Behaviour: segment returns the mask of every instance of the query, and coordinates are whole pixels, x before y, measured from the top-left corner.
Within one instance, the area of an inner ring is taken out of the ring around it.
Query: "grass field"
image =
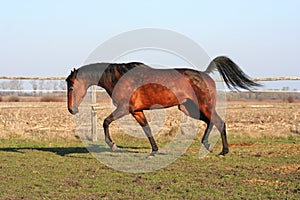
[[[230,102],[227,109],[228,138],[230,146],[230,153],[224,157],[217,156],[222,147],[219,140],[213,152],[204,158],[199,159],[200,142],[203,131],[202,128],[187,152],[169,166],[150,173],[127,173],[114,170],[101,163],[90,154],[80,140],[75,139],[75,137],[61,137],[59,131],[50,137],[51,133],[47,128],[48,126],[56,130],[60,130],[59,122],[63,121],[63,125],[67,127],[70,116],[65,113],[65,109],[57,108],[53,104],[48,105],[52,111],[51,115],[39,114],[39,107],[30,109],[31,115],[26,114],[26,108],[22,110],[22,106],[8,107],[3,105],[0,115],[1,134],[0,141],[0,199],[300,199],[300,137],[298,133],[299,115],[299,104],[289,104],[264,102],[246,103],[238,103]],[[137,145],[149,148],[148,140],[138,141],[138,144],[128,144],[125,138],[119,139],[117,133],[114,138],[118,145],[127,147],[129,149]],[[19,117],[21,124],[16,124],[12,119]],[[72,134],[72,130],[66,130],[64,134]],[[49,126],[49,120],[54,122]],[[26,120],[30,116],[31,121]],[[24,130],[20,134],[18,130]],[[17,132],[13,132],[14,128]],[[38,134],[34,133],[38,130]]]
[[[184,155],[167,167],[151,173],[134,174],[116,171],[107,167],[94,158],[85,148],[80,141],[67,142],[63,141],[47,142],[40,142],[20,139],[0,140],[0,199],[300,199],[300,137],[296,135],[285,138],[275,138],[255,139],[251,138],[229,137],[231,152],[227,157],[218,157],[216,152],[203,159],[198,158],[200,140],[197,139]],[[219,142],[216,147],[216,151],[220,149]]]

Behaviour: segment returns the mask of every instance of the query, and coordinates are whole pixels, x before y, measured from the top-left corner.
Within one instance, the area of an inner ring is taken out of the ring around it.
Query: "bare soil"
[[[201,140],[197,138],[187,151],[173,163],[167,167],[151,173],[141,173],[133,174],[114,170],[103,164],[91,155],[81,141],[76,139],[75,122],[74,117],[67,111],[66,102],[45,103],[39,102],[0,102],[0,199],[299,199],[300,195],[300,165],[299,161],[300,143],[299,131],[300,127],[299,114],[300,103],[267,102],[261,101],[253,102],[231,101],[227,103],[226,118],[230,148],[229,156],[218,157],[216,151],[206,157],[199,159],[199,153]],[[175,107],[164,110],[167,112],[155,111],[146,112],[152,130],[158,129],[158,139],[170,136],[179,125],[180,111]],[[97,110],[97,116],[100,123],[113,110],[108,100],[106,103],[100,101]],[[158,115],[164,116],[163,126],[160,131],[155,120]],[[113,133],[119,133],[118,123],[113,123],[111,127]],[[200,129],[198,135],[202,135],[205,127],[204,122],[198,122]],[[136,150],[134,145],[127,144],[132,150]],[[145,146],[149,145],[146,140],[140,145]],[[221,146],[220,141],[217,145],[218,150]],[[121,124],[127,123],[126,119]]]
[[[58,136],[62,138],[69,139],[75,138],[76,134],[74,117],[67,110],[66,102],[0,102],[0,138],[13,137],[35,137],[39,139],[45,139]],[[262,137],[287,137],[294,134],[300,134],[300,103],[287,103],[276,101],[270,101],[266,102],[262,101],[228,101],[226,111],[226,119],[228,134],[233,136]],[[174,130],[174,127],[179,127],[181,112],[175,107],[166,110],[152,111],[147,111],[146,115],[152,129],[162,135],[167,135]],[[97,114],[100,130],[102,127],[102,122],[114,109],[110,102],[106,99],[98,103]],[[124,118],[121,122],[111,124],[112,132],[117,132],[121,123],[124,124],[131,118]],[[199,134],[203,134],[205,127],[204,122],[199,122]],[[157,122],[157,115],[162,115],[161,122]]]

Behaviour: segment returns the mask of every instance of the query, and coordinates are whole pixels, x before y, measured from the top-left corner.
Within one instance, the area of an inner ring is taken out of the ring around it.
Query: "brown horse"
[[[98,63],[83,66],[78,69],[73,70],[66,80],[67,82],[68,109],[71,114],[76,114],[78,111],[78,107],[82,101],[88,89],[91,85],[97,85],[105,89],[112,99],[116,108],[103,122],[106,143],[115,151],[116,146],[112,141],[109,132],[109,127],[110,123],[128,114],[132,115],[142,127],[152,146],[152,156],[158,151],[157,145],[151,133],[151,130],[145,117],[143,110],[147,110],[155,108],[165,108],[178,105],[179,110],[180,110],[190,117],[204,121],[207,125],[202,141],[203,145],[209,150],[208,136],[214,124],[221,134],[223,148],[220,155],[224,155],[229,152],[227,139],[225,122],[220,118],[215,109],[216,103],[216,86],[214,81],[208,74],[216,69],[218,70],[227,86],[231,89],[236,89],[241,88],[249,90],[260,84],[251,81],[245,73],[232,61],[226,57],[222,56],[214,59],[209,65],[206,71],[202,72],[191,69],[154,69],[142,63],[135,62],[123,64]]]

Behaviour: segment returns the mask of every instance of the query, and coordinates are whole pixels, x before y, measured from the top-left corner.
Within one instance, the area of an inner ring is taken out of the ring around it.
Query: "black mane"
[[[139,66],[148,67],[148,66],[142,63],[138,62],[132,62],[128,63],[97,63],[85,65],[77,69],[72,70],[70,74],[67,78],[66,81],[69,83],[73,81],[70,81],[74,78],[82,78],[88,80],[92,83],[98,83],[103,75],[107,78],[108,78],[115,84],[119,79],[122,76],[132,69]]]
[[[110,76],[111,76],[112,82],[115,83],[119,80],[119,78],[125,74],[129,71],[136,67],[144,66],[143,67],[147,66],[142,63],[138,62],[132,62],[130,63],[116,63],[109,64],[109,65],[105,71],[105,75]]]

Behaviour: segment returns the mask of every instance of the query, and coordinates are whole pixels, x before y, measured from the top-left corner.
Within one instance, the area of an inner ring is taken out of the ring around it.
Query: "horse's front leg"
[[[150,143],[152,148],[152,152],[151,152],[150,156],[154,156],[158,151],[158,148],[153,136],[152,135],[151,130],[144,114],[143,111],[137,111],[132,113],[133,116],[138,122],[143,129]]]
[[[109,127],[110,123],[111,123],[116,120],[122,117],[127,114],[128,114],[128,111],[125,110],[120,108],[118,108],[114,111],[104,120],[103,125],[105,136],[105,141],[114,152],[117,148],[117,147],[112,141],[111,136],[110,138]]]

